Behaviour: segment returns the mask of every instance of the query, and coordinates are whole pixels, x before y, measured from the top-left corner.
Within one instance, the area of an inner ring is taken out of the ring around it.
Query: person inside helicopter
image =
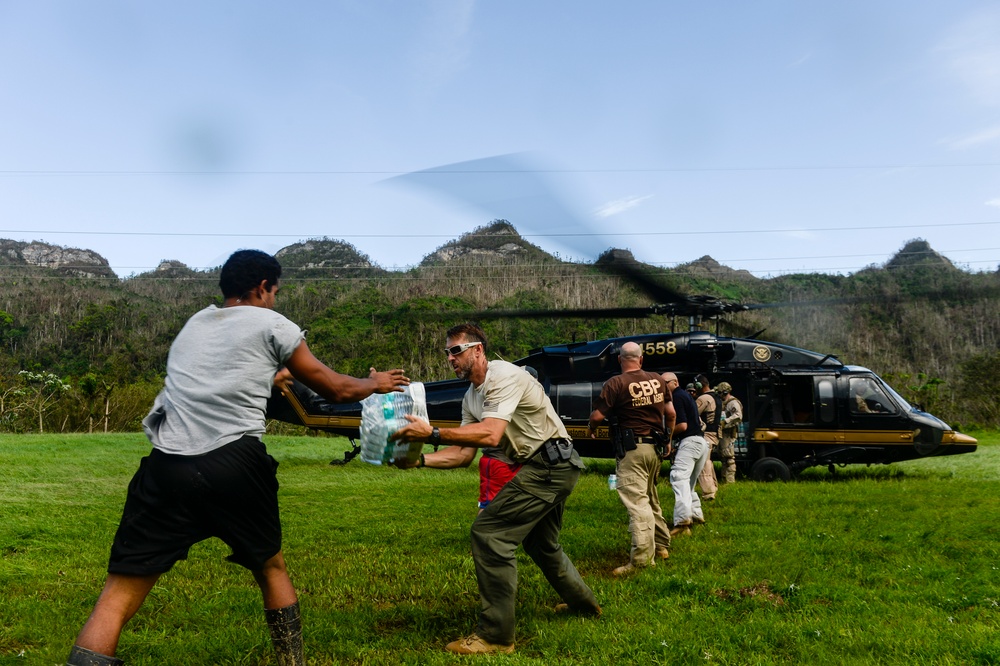
[[[891,414],[893,410],[888,407],[891,403],[871,378],[865,377],[852,377],[849,384],[851,398],[849,402],[851,413],[856,414]]]

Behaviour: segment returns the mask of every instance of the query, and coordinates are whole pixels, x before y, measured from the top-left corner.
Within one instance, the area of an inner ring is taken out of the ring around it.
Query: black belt
[[[655,438],[651,436],[635,436],[634,440],[636,443],[653,444],[657,443]]]

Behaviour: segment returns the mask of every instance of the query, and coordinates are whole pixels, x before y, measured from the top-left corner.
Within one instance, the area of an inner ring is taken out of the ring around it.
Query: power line
[[[381,233],[347,234],[332,239],[328,236],[304,233],[282,233],[278,234],[205,232],[127,231],[34,230],[12,229],[0,229],[0,233],[81,235],[88,236],[168,237],[281,238],[297,238],[336,240],[360,238],[373,239],[446,238],[458,240],[473,237],[499,237],[494,233],[462,233],[457,239],[455,234],[428,234]],[[981,222],[949,222],[915,225],[869,225],[834,227],[800,228],[708,230],[653,231],[630,232],[540,233],[519,234],[519,238],[559,238],[681,236],[784,233],[807,231],[812,232],[874,230],[901,230],[948,227],[1000,225],[1000,220]]]
[[[418,175],[422,176],[482,174],[486,175],[509,174],[607,174],[755,172],[844,171],[857,170],[922,169],[983,168],[1000,167],[1000,163],[982,162],[977,163],[845,165],[784,165],[762,166],[682,167],[562,169],[471,169],[391,170],[324,169],[318,170],[200,170],[196,171],[170,170],[0,170],[0,177],[37,176],[67,177],[174,176],[314,176],[370,175],[386,177],[404,175]]]
[[[518,264],[514,265],[494,264],[490,265],[441,266],[420,267],[421,271],[436,272],[436,275],[416,275],[391,271],[377,267],[365,269],[354,267],[346,269],[341,267],[312,267],[308,268],[285,266],[286,282],[291,283],[332,282],[347,282],[359,280],[372,280],[388,282],[413,282],[458,279],[466,279],[463,275],[441,275],[439,271],[463,272],[471,269],[482,270],[502,268],[528,269],[542,267],[547,265]],[[27,281],[38,280],[47,281],[140,282],[216,282],[218,277],[206,275],[164,276],[153,273],[128,276],[122,278],[115,276],[49,275],[0,274],[0,281],[8,280]],[[870,267],[870,265],[793,269],[761,269],[746,271],[761,279],[785,275],[828,274],[841,271],[851,273]],[[628,276],[611,273],[563,273],[544,275],[548,279],[594,280]],[[316,277],[300,277],[290,273],[295,270],[316,270],[326,268],[332,271],[349,270],[358,274],[346,276],[333,275]],[[699,270],[682,270],[663,268],[667,277],[706,276],[706,272]],[[512,275],[487,275],[478,273],[476,279],[480,281],[511,280]],[[906,266],[880,267],[884,270],[897,272],[925,266]],[[7,265],[0,268],[42,268],[37,266]],[[1000,259],[967,263],[1000,263]],[[94,269],[93,265],[75,267],[79,270]],[[376,274],[360,274],[366,271],[380,271]],[[74,269],[70,266],[60,266],[59,269]],[[707,276],[725,278],[725,275]],[[527,279],[533,276],[519,276]]]
[[[369,270],[373,271],[400,272],[417,268],[423,270],[467,270],[469,265],[450,265],[356,266],[302,266],[283,264],[283,270],[288,271],[298,270],[361,271]],[[876,262],[887,261],[899,253],[895,253],[886,259],[885,255],[867,254],[815,255],[747,258],[722,258],[713,260],[726,268],[731,264],[781,260],[793,261],[870,257]],[[79,270],[107,268],[123,270],[143,270],[155,271],[159,266],[137,266],[90,264],[61,264],[53,268]],[[999,248],[970,248],[942,250],[938,251],[908,252],[903,255],[908,258],[960,253],[965,252],[998,251]],[[545,268],[558,265],[552,262],[544,263],[506,263],[476,264],[476,268],[503,268],[507,267],[528,268]],[[696,264],[699,260],[675,262],[640,262],[648,265],[666,270],[670,270],[688,264]],[[0,263],[0,269],[27,267],[47,268],[38,264],[16,263]],[[216,270],[219,266],[189,266],[185,264],[181,268],[197,272]],[[962,262],[972,264],[986,264],[1000,262],[1000,258]],[[849,270],[866,266],[834,267],[838,270]],[[570,262],[582,266],[592,266],[592,263]],[[754,272],[763,272],[768,269],[754,269]],[[785,271],[794,269],[780,269]]]

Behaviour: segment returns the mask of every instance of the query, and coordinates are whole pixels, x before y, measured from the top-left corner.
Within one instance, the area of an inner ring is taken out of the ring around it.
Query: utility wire
[[[983,162],[976,163],[917,164],[849,165],[802,165],[694,167],[608,168],[578,169],[472,169],[392,170],[354,170],[350,169],[308,170],[202,170],[198,171],[166,170],[0,170],[0,177],[37,176],[88,176],[107,177],[130,176],[276,176],[331,175],[367,175],[382,176],[419,175],[424,178],[441,175],[504,174],[589,174],[678,173],[752,172],[844,171],[859,170],[983,168],[1000,167],[1000,163]]]
[[[0,233],[112,236],[151,237],[229,237],[252,238],[300,238],[336,240],[352,238],[395,239],[414,238],[450,238],[459,241],[464,238],[477,237],[499,237],[494,233],[465,233],[456,238],[456,234],[407,234],[401,233],[379,234],[373,233],[340,235],[337,239],[333,239],[326,235],[311,235],[307,233],[291,233],[269,234],[262,233],[180,232],[154,231],[100,231],[0,229]],[[923,228],[1000,225],[1000,220],[981,222],[952,222],[916,225],[868,225],[835,227],[756,229],[702,230],[620,232],[556,233],[519,234],[519,238],[573,238],[596,237],[645,237],[658,236],[760,234],[798,232],[875,230],[905,230]]]

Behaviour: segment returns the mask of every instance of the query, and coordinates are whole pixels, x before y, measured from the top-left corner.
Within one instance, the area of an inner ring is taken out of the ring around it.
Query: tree
[[[16,383],[8,384],[0,377],[0,428],[6,428],[23,405],[18,400],[23,390],[20,384]]]
[[[104,432],[108,432],[108,419],[110,412],[110,397],[115,385],[110,382],[98,377],[93,373],[89,373],[79,380],[79,387],[87,402],[88,414],[88,431],[93,432],[94,415],[101,416],[100,412],[96,409],[98,401],[103,401],[103,412]]]
[[[48,372],[37,373],[29,371],[20,371],[19,375],[27,386],[21,390],[19,394],[26,398],[26,404],[37,416],[38,420],[39,434],[44,432],[44,415],[48,407],[56,401],[71,388],[69,384],[65,382],[56,375]]]

